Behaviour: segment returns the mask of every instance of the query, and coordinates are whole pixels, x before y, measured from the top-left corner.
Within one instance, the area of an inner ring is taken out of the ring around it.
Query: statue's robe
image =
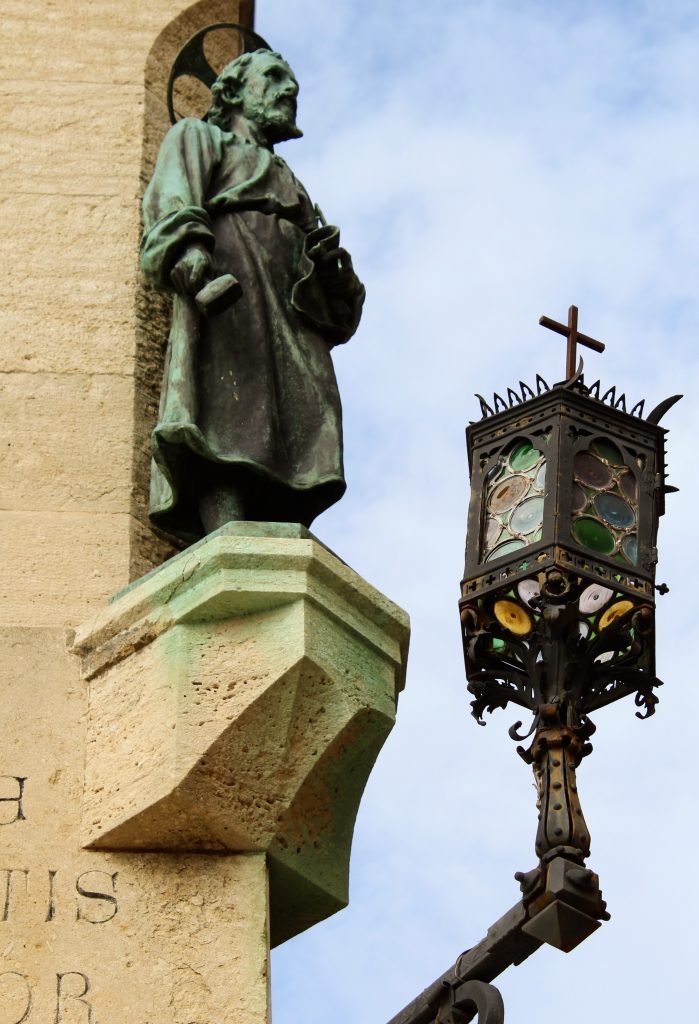
[[[264,517],[306,522],[340,498],[345,489],[342,456],[341,406],[329,348],[350,338],[358,325],[365,291],[358,281],[341,296],[324,291],[322,278],[308,252],[317,238],[316,213],[305,190],[282,159],[270,151],[198,119],[185,118],[170,130],[162,145],[152,181],[145,194],[142,266],[147,279],[161,290],[173,292],[170,271],[189,245],[200,242],[210,251],[218,273],[231,272],[242,285],[242,295],[227,311],[207,317],[199,315],[191,298],[175,295],[158,423],[154,431],[150,513],[154,523],[188,541],[203,536],[197,505],[202,470],[211,464],[242,468],[242,476],[264,481],[277,497],[274,512]]]

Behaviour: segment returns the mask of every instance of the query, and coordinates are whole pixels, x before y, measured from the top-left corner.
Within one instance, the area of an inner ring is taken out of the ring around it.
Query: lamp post
[[[655,593],[668,590],[655,584],[657,531],[666,493],[677,489],[666,484],[665,434],[659,420],[681,396],[670,397],[645,416],[642,400],[627,411],[625,395],[584,383],[581,360],[576,369],[577,344],[602,352],[604,344],[578,332],[578,309],[570,306],[567,326],[542,316],[539,323],[568,338],[566,380],[551,387],[537,375],[535,390],[523,383],[489,403],[480,396],[482,419],[467,429],[471,489],[465,569],[460,606],[465,661],[473,714],[481,725],[484,713],[513,703],[533,713],[532,727],[523,735],[520,720],[509,731],[521,755],[534,769],[539,817],[535,847],[539,862],[532,871],[517,873],[523,898],[488,929],[486,936],[390,1020],[389,1024],[466,1024],[477,1014],[479,1024],[503,1024],[503,1001],[491,982],[510,966],[520,964],[546,942],[568,953],[609,917],[596,874],[585,866],[591,840],[578,795],[576,772],[583,757],[591,752],[592,711],[632,694],[641,719],[653,714],[657,703],[654,648]]]
[[[540,323],[568,337],[567,380],[550,388],[538,376],[536,392],[522,384],[519,394],[508,388],[508,402],[496,395],[492,407],[481,398],[483,418],[467,428],[471,489],[465,571],[460,606],[466,667],[473,714],[482,725],[484,712],[515,703],[533,713],[532,727],[523,735],[519,721],[509,731],[513,739],[532,741],[517,751],[533,767],[538,795],[539,821],[535,847],[540,867],[521,878],[525,897],[542,886],[552,892],[553,876],[585,883],[590,898],[583,909],[578,900],[573,907],[591,918],[586,922],[549,898],[546,915],[528,931],[562,948],[572,948],[607,915],[591,873],[579,874],[590,851],[590,836],[579,798],[575,770],[591,750],[592,712],[626,695],[634,695],[639,717],[651,716],[657,704],[654,647],[654,603],[657,531],[666,491],[664,445],[666,432],[658,420],[680,396],[669,398],[644,418],[642,401],[626,412],[626,396],[584,385],[581,365],[574,373],[577,343],[602,351],[605,345],[577,332],[577,308],[572,306],[566,326],[542,316]]]

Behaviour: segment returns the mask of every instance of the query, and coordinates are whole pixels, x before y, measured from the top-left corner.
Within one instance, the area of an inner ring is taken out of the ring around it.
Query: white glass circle
[[[580,612],[587,615],[596,613],[608,603],[614,594],[613,590],[598,584],[592,584],[585,589],[580,596],[579,603]]]
[[[526,579],[519,582],[517,586],[518,595],[523,602],[528,605],[530,601],[539,597],[540,593],[540,586],[537,580],[531,579]]]

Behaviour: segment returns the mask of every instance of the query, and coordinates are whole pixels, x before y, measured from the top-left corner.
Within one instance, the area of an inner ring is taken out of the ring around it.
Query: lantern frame
[[[560,384],[533,398],[471,424],[466,430],[471,484],[465,570],[461,591],[465,599],[554,567],[607,585],[654,602],[658,520],[665,510],[664,446],[666,431],[656,423],[607,404],[593,396],[579,380],[576,387]],[[638,551],[636,565],[582,545],[570,531],[575,518],[572,505],[575,458],[599,438],[611,441],[621,449],[627,468],[637,480],[637,520]],[[546,481],[541,538],[499,559],[483,557],[483,540],[486,518],[487,482],[503,455],[519,440],[528,442],[546,457]]]

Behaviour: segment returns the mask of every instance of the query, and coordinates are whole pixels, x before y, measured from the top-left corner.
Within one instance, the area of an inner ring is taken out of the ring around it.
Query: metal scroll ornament
[[[509,730],[512,738],[521,741],[533,735],[530,747],[518,746],[518,753],[534,767],[540,814],[535,852],[543,861],[560,854],[582,861],[590,854],[590,839],[577,792],[576,771],[583,757],[592,750],[589,740],[595,730],[588,714],[626,695],[634,695],[640,718],[653,714],[658,699],[654,691],[661,684],[653,672],[653,608],[643,597],[631,599],[622,591],[585,581],[554,568],[461,604],[461,612],[472,712],[481,725],[484,713],[514,703],[532,712],[535,718],[527,736],[520,735],[520,720]]]
[[[474,717],[483,725],[483,713],[513,702],[537,714],[542,704],[559,704],[568,725],[583,721],[588,714],[626,695],[634,694],[641,718],[653,714],[658,699],[653,690],[661,684],[653,672],[654,656],[653,607],[643,596],[634,598],[620,590],[586,581],[557,569],[552,569],[462,604],[461,613],[465,642],[466,665]]]
[[[460,985],[454,991],[451,1004],[438,1018],[440,1024],[466,1024],[474,1019],[475,1014],[477,1024],[504,1024],[504,1006],[501,994],[497,988],[491,984],[477,980],[471,980]]]

